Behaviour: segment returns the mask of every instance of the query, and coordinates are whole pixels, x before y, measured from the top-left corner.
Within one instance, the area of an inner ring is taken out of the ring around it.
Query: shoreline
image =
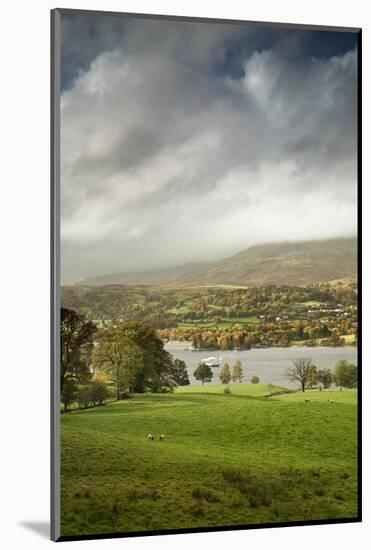
[[[286,346],[275,345],[265,346],[253,346],[249,348],[229,348],[225,349],[217,348],[198,348],[186,347],[181,351],[202,352],[214,352],[243,351],[247,351],[267,349],[278,349],[301,348],[306,348],[310,349],[321,348],[335,349],[354,348],[358,349],[358,346],[353,344],[347,344],[336,346],[327,346],[321,345],[311,346],[299,344],[294,344]],[[181,344],[186,346],[189,341],[175,340],[163,340],[165,346],[168,345]]]

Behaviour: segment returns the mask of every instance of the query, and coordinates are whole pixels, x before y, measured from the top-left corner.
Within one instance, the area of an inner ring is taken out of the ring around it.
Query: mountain
[[[357,263],[357,241],[354,237],[341,239],[272,243],[252,246],[237,254],[215,263],[206,263],[190,264],[162,270],[125,273],[120,273],[89,278],[77,284],[82,285],[131,284],[166,284],[170,283],[183,284],[228,284],[249,286],[284,285],[295,285],[300,286],[350,277],[356,275]]]
[[[137,285],[187,282],[191,282],[196,278],[207,271],[208,268],[215,264],[207,263],[190,263],[182,266],[178,266],[159,270],[155,270],[132,272],[125,272],[92,277],[86,279],[76,284],[81,285],[95,285],[118,284],[137,284]]]

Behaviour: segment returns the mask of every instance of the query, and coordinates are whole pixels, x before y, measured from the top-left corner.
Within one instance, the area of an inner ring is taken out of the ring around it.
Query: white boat
[[[218,367],[219,365],[218,361],[216,357],[209,357],[201,360],[201,362],[205,364],[210,367]]]

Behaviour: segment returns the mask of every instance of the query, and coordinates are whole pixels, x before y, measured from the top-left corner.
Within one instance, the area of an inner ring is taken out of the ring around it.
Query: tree
[[[173,379],[177,386],[182,386],[189,385],[190,383],[188,375],[187,367],[185,362],[179,359],[175,359],[173,362],[172,369],[172,373]]]
[[[205,382],[211,382],[213,375],[213,373],[210,367],[206,364],[201,362],[196,369],[193,374],[194,378],[201,381],[203,386]]]
[[[232,368],[232,373],[231,377],[233,382],[236,383],[242,383],[244,376],[243,370],[242,368],[242,364],[240,360],[236,360]]]
[[[314,387],[318,382],[318,374],[317,367],[313,364],[312,364],[309,369],[307,384],[307,386],[313,389],[313,385]]]
[[[88,386],[90,393],[91,401],[95,404],[102,405],[110,395],[109,387],[108,389],[107,382],[103,376],[97,375],[89,382]]]
[[[251,378],[251,383],[254,384],[258,384],[260,381],[259,377],[255,375]]]
[[[159,353],[157,357],[153,359],[152,371],[148,377],[142,381],[144,381],[144,387],[148,388],[155,393],[162,390],[163,388],[176,387],[176,383],[174,378],[173,365],[173,360],[171,354],[165,350],[162,349]],[[142,388],[137,386],[137,391]]]
[[[358,379],[358,370],[357,366],[345,360],[339,360],[336,364],[335,369],[333,375],[333,379],[336,385],[342,387],[350,388],[357,387]]]
[[[88,384],[84,384],[79,387],[76,396],[76,401],[77,401],[80,408],[87,407],[89,406],[92,401],[91,396],[90,385]]]
[[[135,379],[136,370],[143,370],[143,355],[141,350],[138,345],[124,335],[118,328],[114,328],[107,331],[101,341],[94,350],[94,362],[97,366],[99,370],[107,374],[116,387],[116,393],[117,399],[120,399],[120,395],[122,391],[130,390]]]
[[[72,378],[67,378],[64,383],[63,388],[61,391],[61,402],[63,403],[65,413],[68,409],[69,405],[73,403],[76,399],[78,391],[77,385],[75,380]]]
[[[302,391],[304,392],[307,384],[310,379],[311,374],[313,365],[311,358],[304,358],[298,359],[293,361],[294,367],[288,369],[287,374],[288,379],[292,381],[297,381],[300,383]]]
[[[344,346],[345,344],[345,339],[340,337],[338,334],[334,333],[330,338],[325,339],[321,341],[321,346],[329,346],[333,347]]]
[[[93,336],[96,330],[95,324],[86,320],[84,316],[71,309],[61,308],[60,341],[60,351],[61,355],[60,366],[60,389],[62,394],[65,384],[68,379],[72,379],[77,383],[86,381],[90,376],[89,364],[90,360],[90,356],[93,344]],[[71,384],[68,389],[71,389]]]
[[[225,363],[222,368],[220,372],[220,379],[222,384],[229,384],[231,380],[231,374],[230,367],[228,363]]]
[[[329,388],[331,384],[333,379],[331,370],[328,368],[323,368],[325,369],[320,369],[317,374],[318,382],[322,384],[325,389]]]
[[[78,403],[80,408],[87,407],[91,405],[102,405],[106,399],[110,396],[110,391],[108,386],[109,378],[105,373],[101,372],[95,374],[91,380],[87,383],[79,386],[77,391],[76,400]]]
[[[163,342],[157,335],[155,330],[137,321],[126,321],[117,327],[117,331],[124,337],[132,341],[135,345],[139,347],[142,353],[142,361],[135,366],[134,377],[130,385],[130,389],[137,393],[143,393],[147,387],[155,392],[164,386],[174,386],[173,373],[172,371],[173,363],[171,356],[164,348]]]

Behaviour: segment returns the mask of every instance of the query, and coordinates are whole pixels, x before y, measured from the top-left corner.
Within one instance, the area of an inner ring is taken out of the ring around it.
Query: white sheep
[[[151,432],[150,434],[149,432],[148,436],[148,440],[152,440],[153,442],[154,438],[154,437]]]
[[[159,438],[161,441],[165,439],[164,433],[163,435],[162,433],[159,437]]]

